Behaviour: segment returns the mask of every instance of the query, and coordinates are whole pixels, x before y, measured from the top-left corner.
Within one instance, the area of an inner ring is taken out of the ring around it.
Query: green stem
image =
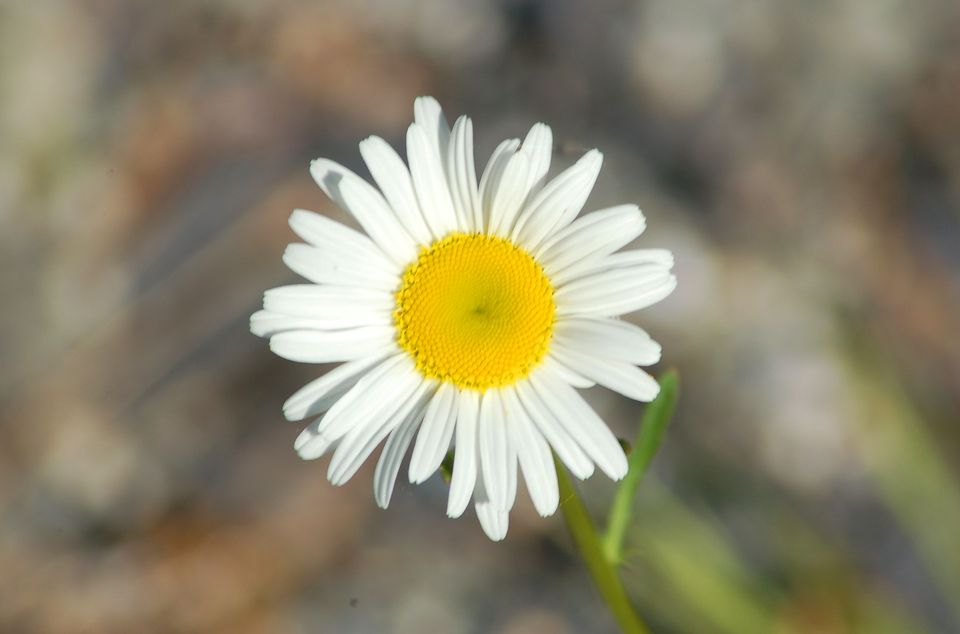
[[[610,510],[606,532],[603,542],[603,550],[607,561],[616,566],[621,563],[624,537],[630,521],[635,493],[650,463],[660,447],[664,432],[672,417],[678,394],[678,378],[675,371],[669,370],[659,380],[662,389],[656,399],[647,407],[632,451],[629,456],[629,465],[628,472],[618,487]]]
[[[624,634],[642,634],[649,633],[649,629],[637,614],[629,599],[615,566],[605,557],[598,534],[585,507],[568,475],[564,466],[555,458],[561,504],[560,505],[575,545],[603,599],[612,613]]]

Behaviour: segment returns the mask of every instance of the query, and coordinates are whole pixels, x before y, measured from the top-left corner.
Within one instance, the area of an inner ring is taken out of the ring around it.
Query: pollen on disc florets
[[[395,322],[398,342],[414,359],[420,374],[465,388],[480,390],[513,384],[526,376],[540,363],[547,351],[555,318],[555,307],[552,284],[543,269],[531,255],[505,238],[479,233],[453,233],[422,249],[417,259],[404,271],[400,287],[396,294]]]

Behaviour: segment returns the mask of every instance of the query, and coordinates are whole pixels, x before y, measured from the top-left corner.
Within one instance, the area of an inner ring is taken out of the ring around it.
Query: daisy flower
[[[420,484],[437,471],[450,448],[456,448],[446,513],[459,517],[472,500],[484,532],[495,541],[505,536],[521,473],[537,512],[547,517],[558,507],[558,482],[551,451],[581,480],[598,468],[615,481],[627,474],[627,458],[614,435],[576,390],[599,384],[635,400],[650,401],[658,394],[658,382],[638,367],[658,362],[662,350],[643,329],[617,318],[660,301],[676,287],[671,252],[659,249],[618,251],[643,232],[646,219],[634,204],[619,205],[578,217],[602,166],[602,154],[594,149],[548,181],[552,150],[552,130],[541,122],[533,126],[522,143],[516,138],[499,143],[477,182],[471,119],[461,115],[450,129],[437,101],[425,96],[415,100],[415,120],[405,135],[408,166],[382,138],[372,136],[360,142],[360,152],[377,187],[331,159],[316,159],[310,173],[329,198],[355,218],[366,235],[313,212],[295,210],[289,224],[306,243],[289,244],[282,260],[310,283],[268,289],[261,309],[251,317],[251,332],[269,339],[272,352],[293,362],[341,364],[296,392],[282,407],[289,420],[315,418],[297,438],[294,448],[304,460],[332,453],[327,476],[335,486],[346,483],[384,440],[373,480],[377,505],[387,507],[402,461],[410,446],[409,481]]]

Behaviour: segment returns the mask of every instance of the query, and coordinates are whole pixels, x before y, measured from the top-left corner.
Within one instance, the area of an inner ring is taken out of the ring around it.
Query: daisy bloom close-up
[[[310,173],[329,198],[356,219],[364,234],[311,211],[295,210],[289,225],[306,242],[288,245],[283,262],[309,282],[267,290],[262,309],[251,316],[251,331],[268,339],[275,354],[295,362],[341,364],[299,390],[282,407],[289,420],[313,419],[294,443],[301,458],[314,459],[331,452],[327,478],[336,486],[347,482],[383,442],[373,479],[376,504],[387,507],[403,460],[412,445],[407,477],[421,484],[439,469],[451,448],[455,451],[446,513],[459,517],[472,500],[481,525],[491,540],[504,539],[521,474],[537,511],[544,517],[555,513],[560,498],[553,452],[577,478],[589,478],[596,467],[615,481],[627,474],[627,460],[618,439],[576,390],[600,385],[637,401],[651,401],[660,390],[657,381],[639,367],[658,362],[662,349],[643,329],[619,317],[663,300],[676,286],[671,252],[660,249],[618,251],[644,232],[645,218],[636,205],[624,204],[580,215],[603,163],[600,151],[592,150],[551,179],[547,178],[553,151],[552,129],[538,122],[522,140],[508,138],[497,146],[478,179],[474,161],[472,120],[461,115],[450,129],[436,100],[423,96],[414,103],[415,120],[406,133],[407,164],[382,138],[372,136],[360,142],[360,152],[377,187],[334,161],[319,158],[311,163]]]

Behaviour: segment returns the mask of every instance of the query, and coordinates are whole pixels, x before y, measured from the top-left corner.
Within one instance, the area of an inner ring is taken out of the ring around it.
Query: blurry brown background
[[[674,250],[680,287],[669,300],[634,317],[664,343],[664,365],[680,369],[683,391],[677,419],[641,493],[624,576],[640,609],[660,632],[958,632],[960,622],[960,4],[950,0],[839,0],[832,2],[749,0],[532,1],[408,0],[242,2],[236,1],[2,0],[0,9],[0,632],[398,632],[593,633],[615,629],[571,549],[560,517],[541,520],[523,498],[504,544],[490,544],[471,515],[455,522],[444,517],[446,486],[439,477],[416,489],[402,481],[387,512],[374,508],[370,464],[343,489],[325,482],[325,462],[302,463],[291,450],[299,425],[282,422],[281,403],[322,369],[278,360],[246,328],[265,288],[295,279],[280,263],[290,210],[305,206],[346,221],[309,179],[308,160],[328,156],[364,173],[356,143],[373,132],[400,147],[416,95],[434,94],[452,117],[465,112],[474,117],[480,166],[501,138],[521,135],[538,119],[551,124],[561,145],[556,164],[567,164],[587,147],[600,147],[607,159],[589,208],[633,200],[647,213],[649,229],[637,244]],[[620,435],[632,436],[643,407],[600,390],[587,395]],[[583,487],[598,515],[605,510],[613,485],[597,476]]]

